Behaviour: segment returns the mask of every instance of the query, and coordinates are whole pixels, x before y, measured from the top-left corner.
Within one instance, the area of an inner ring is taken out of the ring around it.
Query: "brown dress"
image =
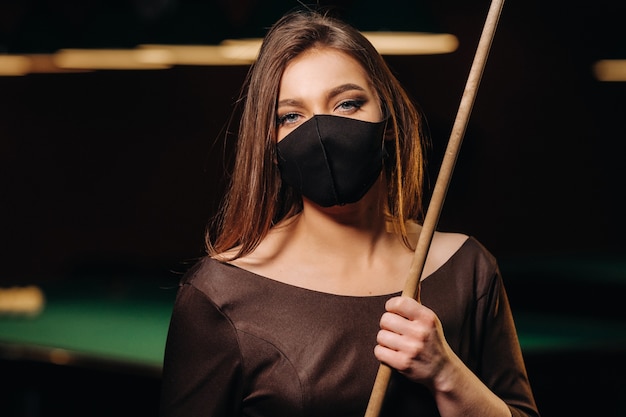
[[[380,319],[387,299],[397,294],[377,296],[343,296],[305,289],[276,281],[207,257],[198,262],[182,279],[171,319],[164,360],[161,405],[161,417],[227,417],[243,416],[266,417],[355,417],[364,415],[379,364],[373,354]],[[445,264],[422,282],[421,301],[439,315],[448,343],[464,362],[489,388],[509,405],[513,416],[538,416],[527,377],[508,301],[496,261],[475,239],[469,238]],[[426,388],[393,373],[381,415],[397,417],[411,416],[420,417],[439,416],[433,397]]]

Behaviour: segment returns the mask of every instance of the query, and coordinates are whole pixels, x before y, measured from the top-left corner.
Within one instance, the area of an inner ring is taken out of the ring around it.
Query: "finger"
[[[409,337],[386,330],[380,330],[377,336],[377,343],[382,346],[394,351],[399,352],[412,357],[418,357],[424,348],[426,340],[424,337]]]
[[[376,338],[376,342],[380,345],[396,351],[401,349],[402,345],[402,336],[395,332],[383,329],[379,331]]]
[[[396,314],[406,319],[415,324],[419,324],[427,329],[439,328],[439,319],[435,312],[427,307],[408,297],[396,297],[388,300],[386,306],[388,313]],[[412,323],[410,328],[415,328]]]
[[[380,323],[380,328],[392,331],[396,333],[403,334],[407,332],[411,322],[410,320],[404,317],[393,312],[386,312],[381,316]]]
[[[374,354],[377,360],[401,372],[405,372],[411,368],[412,361],[410,357],[401,351],[397,351],[381,345],[377,345],[374,349]]]
[[[392,347],[397,350],[414,350],[415,346],[411,344],[417,342],[422,343],[428,338],[429,328],[416,321],[412,321],[393,313],[385,312],[381,318],[380,325],[381,330],[378,337],[382,337],[382,344]]]
[[[420,314],[420,309],[426,308],[415,300],[409,297],[403,296],[398,296],[392,298],[387,301],[385,307],[387,311],[395,313],[400,315],[410,320],[414,320],[418,318]]]

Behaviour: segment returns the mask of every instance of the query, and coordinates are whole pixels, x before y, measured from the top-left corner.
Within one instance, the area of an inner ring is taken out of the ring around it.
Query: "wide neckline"
[[[336,297],[341,297],[358,299],[377,298],[386,298],[401,295],[403,291],[402,289],[390,293],[366,295],[357,295],[333,293],[300,286],[271,278],[249,270],[229,262],[224,262],[213,259],[212,260],[225,267],[230,267],[235,269],[248,276],[263,280],[266,282],[287,288],[304,291],[311,293]],[[421,285],[432,280],[432,277],[439,274],[450,265],[453,260],[458,256],[462,248],[464,248],[472,238],[470,236],[463,242],[449,258],[430,274],[423,279],[422,280]]]

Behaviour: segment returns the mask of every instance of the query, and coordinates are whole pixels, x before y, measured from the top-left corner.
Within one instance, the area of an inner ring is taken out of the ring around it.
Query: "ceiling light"
[[[141,49],[63,49],[54,54],[53,58],[54,62],[59,68],[74,69],[97,69],[130,70],[166,69],[170,67],[173,59],[169,51],[162,49],[147,50]]]
[[[612,82],[626,81],[626,59],[607,59],[598,61],[593,66],[593,70],[596,80]]]
[[[0,76],[21,76],[27,74],[30,70],[31,66],[31,62],[29,58],[25,56],[19,55],[0,55]]]
[[[437,54],[450,53],[455,51],[458,46],[458,40],[454,35],[448,34],[417,32],[362,32],[379,52],[382,55],[408,55]]]
[[[195,65],[206,66],[249,65],[256,59],[260,45],[260,40],[258,43],[250,40],[241,41],[232,43],[226,42],[219,45],[140,45],[139,49],[143,50],[164,51],[169,54],[169,59],[168,63],[171,65]]]

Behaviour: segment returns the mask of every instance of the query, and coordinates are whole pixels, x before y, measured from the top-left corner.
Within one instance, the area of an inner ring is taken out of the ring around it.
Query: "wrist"
[[[458,389],[460,385],[462,385],[463,366],[455,356],[452,357],[442,365],[439,370],[432,379],[432,384],[431,389],[435,395],[437,393],[444,394],[449,394]]]

